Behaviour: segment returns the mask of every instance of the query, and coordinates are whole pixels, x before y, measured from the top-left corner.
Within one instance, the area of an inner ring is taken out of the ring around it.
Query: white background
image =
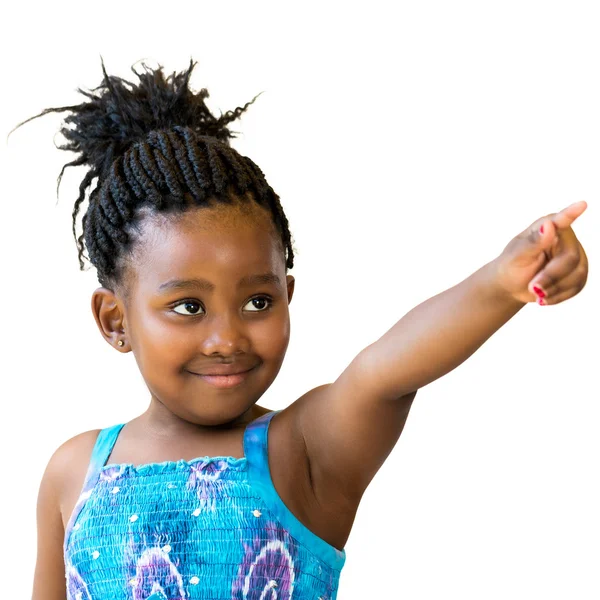
[[[101,2],[13,3],[1,17],[4,27],[0,131],[4,137],[17,123],[47,107],[81,102],[77,87],[89,89],[101,83],[100,54],[109,73],[135,79],[129,67],[140,59],[161,63],[167,72],[186,69],[192,56],[198,62],[191,86],[209,88],[209,107],[225,112],[266,91],[232,128],[243,133],[232,145],[258,163],[283,201],[297,249],[291,342],[280,375],[259,403],[281,409],[312,387],[334,380],[356,354],[420,302],[457,283],[500,253],[512,237],[538,218],[584,198],[590,207],[573,227],[588,252],[590,271],[587,287],[579,296],[555,307],[527,306],[461,367],[419,392],[399,443],[366,492],[349,539],[339,599],[394,598],[409,600],[599,599],[600,595],[599,383],[598,316],[600,117],[600,19],[595,2],[510,2],[297,3]],[[145,410],[149,397],[132,356],[115,352],[101,339],[90,310],[90,295],[97,285],[94,270],[79,273],[70,217],[83,169],[67,169],[56,207],[56,178],[63,164],[74,157],[52,145],[62,115],[50,115],[25,125],[2,144],[2,385],[3,533],[0,562],[21,597],[30,597],[36,554],[35,508],[39,482],[52,451],[76,433],[127,421]]]

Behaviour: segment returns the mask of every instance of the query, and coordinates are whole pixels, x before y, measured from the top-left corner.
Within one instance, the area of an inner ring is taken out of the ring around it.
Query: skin
[[[244,425],[269,410],[255,404],[276,377],[287,349],[290,334],[288,306],[293,294],[294,278],[285,274],[282,246],[264,212],[214,208],[190,211],[174,222],[149,218],[127,277],[128,293],[101,288],[94,293],[91,306],[102,335],[117,351],[133,353],[152,396],[147,411],[123,426],[108,462],[140,464],[209,456],[243,456],[242,441]],[[382,337],[362,350],[334,382],[312,389],[273,417],[269,430],[269,467],[273,484],[284,504],[306,527],[337,549],[345,548],[361,497],[400,437],[417,391],[461,364],[528,303],[541,299],[545,305],[558,304],[578,294],[585,286],[588,270],[587,256],[570,226],[588,207],[584,201],[539,219],[512,240],[500,255],[460,283],[418,305],[389,329]],[[69,439],[52,455],[41,482],[37,508],[38,546],[33,599],[66,597],[62,548],[65,526],[79,495],[99,429]],[[255,364],[257,369],[238,388],[214,389],[188,372],[207,368],[214,361],[242,361],[246,367]],[[161,296],[156,288],[172,277],[207,277],[215,286],[212,293],[194,288]],[[245,275],[263,273],[272,268],[284,283],[280,288],[264,284],[237,290],[233,284]],[[173,313],[173,303],[194,297],[207,313],[199,317]],[[246,313],[251,297],[268,294],[275,299],[272,311]]]
[[[295,279],[286,273],[282,242],[272,223],[270,213],[254,203],[250,205],[219,206],[189,209],[179,218],[145,220],[131,266],[126,274],[127,288],[117,292],[101,287],[92,294],[92,310],[99,329],[105,340],[120,353],[132,352],[151,395],[148,409],[122,428],[107,464],[132,463],[136,465],[154,462],[190,460],[199,456],[243,456],[243,432],[248,423],[271,410],[256,404],[279,373],[290,339],[289,304],[293,296]],[[336,491],[328,494],[327,506],[321,506],[313,491],[305,442],[300,428],[302,407],[319,400],[329,383],[308,392],[273,418],[269,430],[269,464],[274,485],[284,503],[300,521],[333,546],[342,549],[347,539],[358,505]],[[60,503],[64,527],[67,522],[79,495],[98,429],[78,441],[80,461]],[[254,367],[248,379],[234,388],[215,388],[192,373],[209,372],[212,364],[236,362],[241,370]],[[215,285],[212,292],[194,285],[160,292],[161,285],[172,280],[187,280],[203,278]],[[239,288],[235,286],[243,276],[275,273],[280,283],[257,283]],[[263,298],[254,305],[251,298]]]
[[[139,420],[148,435],[173,438],[190,434],[212,435],[216,431],[244,426],[266,411],[255,404],[272,383],[280,370],[289,343],[290,331],[289,305],[293,295],[295,278],[286,274],[282,246],[269,214],[262,207],[238,205],[233,207],[218,205],[210,208],[198,208],[188,211],[174,222],[146,221],[141,244],[135,254],[143,257],[127,275],[128,289],[126,299],[105,288],[95,290],[92,300],[92,309],[99,328],[106,341],[121,353],[133,352],[138,366],[151,394],[150,405]],[[210,372],[211,365],[234,362],[243,370],[254,367],[244,384],[228,389],[215,388],[201,379],[197,374]],[[244,275],[273,273],[280,283],[255,283],[237,288],[237,283]],[[215,286],[212,292],[192,284],[160,290],[160,286],[172,280],[189,280],[204,278]]]
[[[255,404],[277,376],[287,348],[290,332],[288,306],[293,294],[294,278],[285,274],[283,251],[267,215],[257,209],[251,213],[221,208],[188,211],[182,219],[169,224],[147,221],[134,269],[128,274],[129,296],[101,288],[94,293],[92,305],[98,325],[107,342],[121,352],[132,351],[152,396],[148,410],[124,427],[108,462],[157,462],[209,455],[243,456],[241,441],[244,425],[269,410]],[[362,350],[335,381],[309,391],[273,418],[269,435],[269,465],[275,488],[292,513],[312,531],[337,548],[344,548],[362,495],[400,437],[417,390],[457,367],[528,303],[537,299],[534,287],[544,290],[546,304],[557,304],[579,293],[587,280],[587,258],[570,225],[587,207],[581,202],[539,219],[513,239],[499,256],[460,283],[413,308],[376,342]],[[224,390],[210,387],[189,372],[207,368],[214,360],[240,360],[246,366],[257,365],[254,373],[239,387]],[[161,296],[157,287],[171,278],[205,277],[216,286],[212,293],[191,288]],[[235,284],[242,276],[273,270],[285,284],[281,289],[263,284],[236,291]],[[173,303],[195,298],[205,308],[206,316],[197,317],[173,314]],[[273,309],[261,314],[245,313],[250,298],[265,294],[274,298]],[[76,497],[71,496],[62,515],[68,518]],[[80,473],[82,479],[88,462],[82,459]],[[90,453],[94,440],[86,439]],[[82,484],[71,486],[78,493]]]

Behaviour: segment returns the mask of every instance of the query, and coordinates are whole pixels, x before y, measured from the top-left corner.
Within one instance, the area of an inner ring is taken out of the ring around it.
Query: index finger
[[[584,201],[580,201],[570,205],[552,217],[552,221],[557,229],[565,229],[571,226],[571,225],[587,208],[587,203]]]

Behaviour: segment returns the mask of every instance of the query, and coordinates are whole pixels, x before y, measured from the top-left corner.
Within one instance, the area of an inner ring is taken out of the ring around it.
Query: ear
[[[295,284],[295,278],[291,275],[287,275],[286,278],[287,284],[288,302],[288,306],[290,303],[293,295]]]
[[[102,335],[107,342],[116,349],[121,352],[129,352],[131,348],[125,334],[125,317],[122,304],[113,292],[107,288],[101,287],[94,291],[91,302],[92,311],[98,327]],[[124,344],[118,345],[120,339]]]

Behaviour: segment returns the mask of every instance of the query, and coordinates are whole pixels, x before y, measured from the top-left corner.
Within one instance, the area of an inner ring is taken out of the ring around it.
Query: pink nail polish
[[[544,228],[543,224],[540,228],[540,234],[543,234],[544,232]]]
[[[546,305],[546,301],[541,297],[539,297],[537,301],[538,304],[542,306],[545,305]]]
[[[541,298],[542,298],[546,297],[546,293],[541,288],[537,286],[533,286],[533,289],[535,293],[536,294]]]

